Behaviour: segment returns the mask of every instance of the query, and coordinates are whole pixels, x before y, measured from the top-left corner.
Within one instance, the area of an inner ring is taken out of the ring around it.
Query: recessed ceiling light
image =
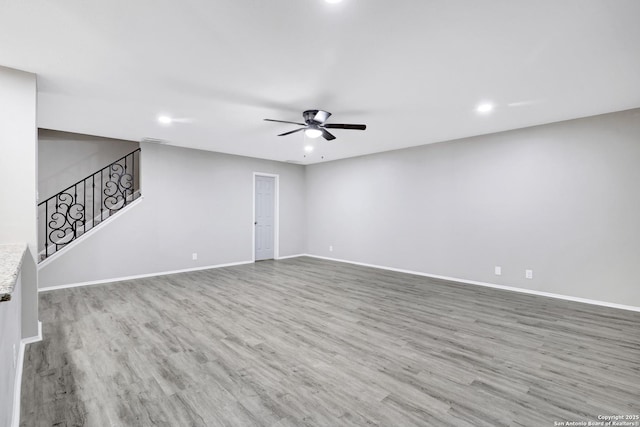
[[[305,152],[309,153],[313,151],[314,149],[314,147],[310,145],[308,145],[304,147]]]
[[[162,115],[164,116],[159,116],[157,120],[158,120],[159,123],[167,125],[172,123],[172,118],[168,116],[166,116]]]
[[[320,129],[316,128],[307,128],[305,131],[305,135],[310,138],[317,138],[322,135],[322,131]]]
[[[494,109],[494,105],[490,103],[483,103],[479,105],[478,105],[476,109],[477,112],[482,113],[486,113],[490,112]]]

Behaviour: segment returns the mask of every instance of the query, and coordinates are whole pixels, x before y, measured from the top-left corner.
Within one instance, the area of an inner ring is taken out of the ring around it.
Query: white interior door
[[[255,260],[274,259],[275,226],[275,177],[256,175],[255,180]]]

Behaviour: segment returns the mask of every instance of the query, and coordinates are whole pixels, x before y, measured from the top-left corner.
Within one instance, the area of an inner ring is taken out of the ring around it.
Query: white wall
[[[637,272],[640,257],[640,109],[611,114],[314,165],[307,168],[308,250],[310,254],[458,278],[492,283],[640,307],[640,289]],[[534,269],[534,280],[524,279],[525,269]],[[495,265],[502,266],[503,276],[494,276]]]
[[[6,420],[11,417],[13,400],[13,388],[16,371],[13,358],[13,345],[20,346],[20,337],[32,337],[38,334],[37,291],[37,272],[34,260],[36,249],[36,139],[37,135],[36,120],[36,75],[3,67],[0,68],[0,243],[28,243],[29,249],[23,260],[21,283],[18,283],[12,301],[0,303],[0,326],[2,334],[0,338],[0,425],[9,425]]]
[[[305,252],[305,176],[303,166],[147,143],[142,143],[141,172],[143,199],[64,251],[42,264],[39,275],[40,287],[46,287],[223,264],[252,260],[253,200],[253,172],[280,174],[280,257]],[[198,252],[198,261],[192,261],[192,252]]]
[[[133,151],[140,146],[137,142],[91,136],[50,130],[40,129],[38,133],[38,182],[39,200],[43,201],[69,186],[86,177]]]
[[[36,75],[4,67],[0,67],[0,153],[0,198],[1,202],[0,215],[0,243],[28,243],[29,251],[23,262],[22,291],[22,325],[23,337],[35,336],[38,332],[37,315],[37,273],[35,264],[36,244],[36,221],[37,153],[36,100]]]
[[[36,86],[35,75],[21,71],[0,67],[0,145],[2,152],[0,159],[0,198],[2,205],[0,212],[0,243],[18,243],[35,242],[36,238],[35,220],[36,168],[36,137],[37,133],[36,122]]]
[[[14,352],[19,352],[22,332],[20,318],[21,320],[22,302],[21,294],[22,288],[20,275],[16,282],[10,301],[0,303],[0,426],[9,426],[11,422],[13,404],[17,362],[14,364]]]

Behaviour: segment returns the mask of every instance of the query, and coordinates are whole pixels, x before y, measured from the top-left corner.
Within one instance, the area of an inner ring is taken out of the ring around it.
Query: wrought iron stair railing
[[[134,151],[70,186],[44,201],[38,204],[39,240],[40,261],[44,260],[83,235],[135,200],[140,196],[140,181],[139,177],[140,163],[140,148]]]

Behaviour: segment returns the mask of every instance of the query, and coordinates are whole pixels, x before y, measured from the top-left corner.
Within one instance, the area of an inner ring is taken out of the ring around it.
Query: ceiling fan
[[[326,129],[340,129],[363,130],[367,129],[365,124],[339,124],[325,123],[327,119],[331,116],[331,113],[323,110],[308,110],[303,112],[304,123],[286,121],[270,119],[263,119],[267,121],[300,125],[304,127],[280,134],[277,136],[283,136],[295,133],[301,131],[305,131],[305,135],[311,138],[315,138],[322,136],[327,140],[333,140],[337,138]]]

